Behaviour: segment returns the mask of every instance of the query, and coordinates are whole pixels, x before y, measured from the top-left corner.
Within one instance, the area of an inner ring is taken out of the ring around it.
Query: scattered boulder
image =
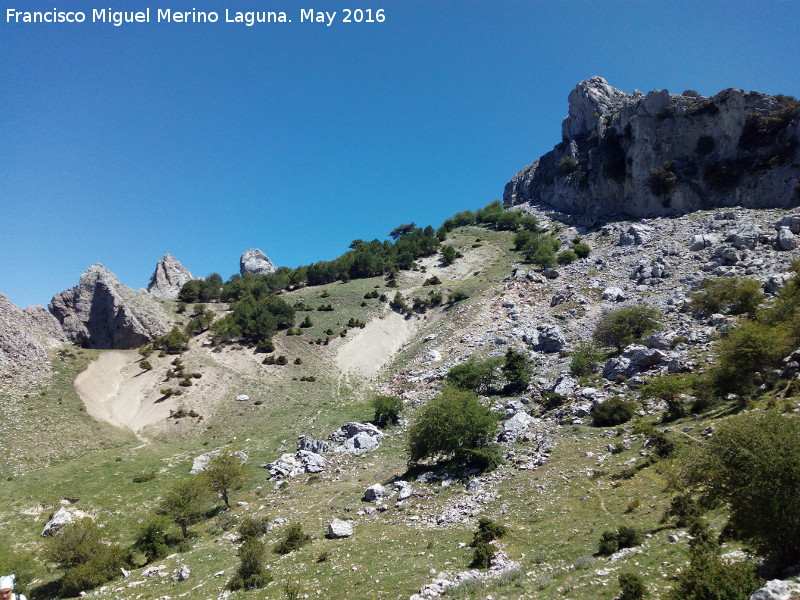
[[[402,501],[408,498],[412,495],[413,491],[411,484],[405,481],[396,481],[394,484],[395,489],[398,491],[397,501]]]
[[[171,254],[167,253],[158,261],[147,288],[148,293],[155,298],[162,299],[173,299],[177,297],[181,289],[185,283],[192,279],[191,273],[174,257]]]
[[[54,514],[45,526],[41,534],[42,537],[51,537],[64,527],[74,522],[74,518],[71,512],[61,506]]]
[[[338,519],[333,519],[328,526],[328,537],[333,538],[345,538],[353,536],[353,528],[351,522]]]
[[[173,580],[178,582],[187,580],[190,576],[191,572],[188,566],[182,565],[173,573],[172,578]]]
[[[800,583],[776,579],[767,582],[765,586],[761,588],[752,594],[749,600],[794,600],[800,597]]]
[[[783,227],[787,227],[793,234],[800,234],[800,214],[794,214],[792,215],[788,215],[783,217],[775,223],[775,229],[778,230]]]
[[[784,287],[789,280],[794,275],[791,273],[784,273],[780,274],[774,274],[769,276],[764,283],[765,292],[769,294],[776,294],[780,289]]]
[[[221,454],[221,450],[214,450],[205,453],[194,458],[192,466],[190,470],[190,474],[198,474],[206,470],[212,458]],[[242,464],[245,464],[248,459],[248,455],[240,450],[233,453],[241,459]]]
[[[520,411],[516,413],[510,418],[502,422],[501,427],[501,431],[498,437],[498,441],[503,442],[512,442],[522,435],[535,420],[535,419],[525,412]]]
[[[240,402],[244,402],[249,401],[250,398],[249,395],[244,394],[240,394],[236,396],[236,401]]]
[[[65,335],[70,342],[87,347],[105,349],[124,349],[135,348],[169,332],[172,325],[171,319],[159,303],[144,291],[137,291],[122,285],[114,275],[100,264],[94,264],[81,275],[79,285],[54,296],[48,306],[50,311],[62,325]]]
[[[370,423],[347,422],[329,436],[332,441],[342,443],[334,447],[334,452],[340,453],[342,452],[357,453],[369,451],[377,449],[384,437],[383,432],[378,428]]]
[[[331,443],[324,441],[315,439],[307,435],[303,435],[298,438],[298,450],[306,450],[316,454],[323,454],[332,451],[334,447]]]
[[[240,272],[242,275],[249,274],[270,274],[277,271],[276,267],[270,260],[262,250],[253,248],[243,253],[240,258]]]
[[[622,289],[615,287],[608,287],[603,291],[601,299],[607,301],[615,302],[619,302],[624,301],[627,297]]]
[[[751,223],[745,223],[734,233],[731,242],[735,249],[755,249],[762,232],[757,226]]]
[[[324,471],[327,467],[327,461],[322,455],[306,450],[300,450],[296,453],[295,457],[300,463],[305,473],[318,473]]]
[[[288,453],[284,454],[275,461],[261,466],[267,469],[273,478],[293,478],[299,475],[309,473],[318,473],[324,471],[327,467],[327,461],[322,455],[306,450],[299,450],[293,455]]]
[[[535,330],[527,329],[521,330],[522,339],[536,350],[540,352],[549,353],[558,352],[562,350],[566,343],[566,339],[561,329],[555,325],[540,325]]]
[[[698,251],[710,247],[712,247],[719,243],[719,239],[717,236],[709,234],[705,234],[701,235],[695,235],[691,238],[689,246],[689,251]]]
[[[364,495],[364,500],[368,502],[377,502],[384,498],[385,492],[385,488],[380,484],[374,484],[366,489]]]
[[[788,251],[796,249],[798,245],[796,237],[788,227],[782,227],[777,231],[776,245],[779,250]]]

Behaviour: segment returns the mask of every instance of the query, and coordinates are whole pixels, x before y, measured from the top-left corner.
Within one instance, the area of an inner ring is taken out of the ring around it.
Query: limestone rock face
[[[242,275],[249,274],[268,274],[273,273],[278,269],[260,249],[250,249],[242,254],[240,261],[240,272]]]
[[[21,310],[0,293],[0,378],[21,383],[31,383],[47,371],[48,351],[67,341],[58,321],[41,307],[35,306]]]
[[[192,274],[174,257],[167,252],[158,262],[147,288],[148,293],[155,298],[164,299],[173,299],[177,297],[180,290],[185,283],[192,279]]]
[[[800,204],[797,182],[800,178],[800,104],[756,92],[727,89],[712,97],[670,94],[667,90],[628,94],[612,87],[600,76],[581,82],[569,95],[569,113],[562,126],[562,140],[554,149],[521,170],[505,187],[504,202],[507,206],[529,203],[548,205],[562,212],[598,219],[615,214],[636,217],[652,217],[674,215],[712,207],[785,208]]]
[[[87,347],[105,349],[124,349],[135,348],[169,332],[172,323],[164,309],[146,292],[134,290],[123,285],[113,274],[100,264],[94,264],[82,274],[78,286],[55,295],[47,307],[60,323],[68,340]]]

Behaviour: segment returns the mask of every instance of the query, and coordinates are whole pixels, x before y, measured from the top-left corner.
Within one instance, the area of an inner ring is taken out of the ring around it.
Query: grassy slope
[[[9,538],[37,552],[41,526],[62,497],[80,498],[77,506],[95,515],[110,538],[127,543],[166,485],[187,476],[193,455],[226,444],[249,452],[254,467],[294,449],[296,436],[305,432],[322,438],[346,420],[368,420],[370,392],[357,380],[344,382],[330,364],[341,340],[336,337],[329,346],[309,345],[329,327],[338,333],[350,317],[367,320],[382,310],[377,299],[359,307],[365,293],[374,289],[393,295],[380,278],[304,289],[287,295],[287,300],[315,305],[332,303],[334,312],[298,312],[298,323],[308,313],[315,325],[300,336],[278,336],[276,353],[291,359],[287,367],[265,366],[259,375],[237,375],[236,386],[251,395],[251,403],[221,402],[204,414],[204,421],[178,436],[161,435],[150,446],[142,447],[132,437],[92,422],[79,409],[68,382],[90,357],[86,352],[69,369],[67,363],[57,364],[60,376],[43,398],[70,397],[69,414],[77,419],[45,443],[56,451],[74,448],[77,455],[7,482],[0,492],[0,521]],[[299,477],[279,492],[259,468],[235,499],[249,504],[194,527],[197,537],[190,551],[157,563],[172,569],[182,563],[192,568],[192,578],[180,583],[135,575],[89,594],[94,598],[217,597],[236,564],[235,545],[220,537],[227,521],[251,514],[300,521],[314,539],[311,545],[287,557],[270,556],[270,569],[277,580],[263,591],[231,597],[283,598],[282,584],[295,580],[311,598],[406,598],[432,579],[430,570],[463,571],[471,559],[471,549],[458,545],[470,542],[473,523],[441,529],[415,525],[408,517],[436,515],[463,495],[463,486],[414,485],[416,495],[399,508],[390,500],[388,511],[375,516],[357,515],[366,505],[360,501],[364,488],[376,482],[386,483],[405,471],[402,430],[393,430],[380,449],[363,457],[333,456],[334,466],[320,476]],[[632,479],[613,478],[639,453],[641,442],[598,467],[597,458],[613,440],[595,428],[578,426],[558,429],[556,448],[548,464],[534,471],[515,471],[505,466],[498,499],[484,507],[483,513],[512,527],[503,544],[511,558],[521,562],[521,574],[487,590],[496,598],[612,598],[617,594],[616,568],[630,568],[663,589],[678,566],[685,562],[685,543],[668,544],[658,522],[668,502],[664,464],[643,470]],[[442,288],[468,290],[474,299],[428,319],[428,329],[452,334],[470,323],[474,300],[494,293],[511,266],[511,235],[470,228],[451,240],[465,254],[478,242],[491,258],[466,279],[443,282]],[[614,565],[594,556],[601,531],[629,523],[654,533],[640,553]],[[325,540],[327,522],[334,517],[355,519],[355,536],[345,540]],[[422,347],[419,334],[385,371],[384,378],[405,367]],[[400,288],[421,284],[427,274],[412,273],[401,276]],[[148,468],[158,472],[155,480],[135,485],[131,477]],[[302,375],[316,375],[317,382],[294,381]],[[266,537],[271,543],[279,539],[279,526]],[[641,502],[636,510],[625,512],[632,499]],[[79,446],[77,440],[88,438],[97,446]],[[294,357],[302,358],[302,365],[292,365]],[[606,472],[591,478],[589,470]],[[327,551],[328,561],[316,562]]]

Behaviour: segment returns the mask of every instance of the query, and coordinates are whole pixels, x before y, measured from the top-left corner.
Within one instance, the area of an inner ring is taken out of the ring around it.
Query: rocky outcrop
[[[504,204],[541,203],[567,213],[595,218],[616,214],[643,217],[679,214],[713,207],[740,206],[753,208],[790,207],[800,203],[800,104],[790,98],[728,88],[710,99],[690,91],[678,96],[665,90],[628,94],[609,86],[601,76],[580,83],[569,95],[569,113],[562,126],[562,141],[554,149],[520,171],[505,187]]]
[[[55,295],[47,307],[60,323],[68,340],[87,347],[105,349],[125,349],[137,347],[167,333],[171,327],[171,320],[162,307],[146,292],[134,290],[123,285],[113,274],[100,264],[94,264],[82,274],[78,286]]]
[[[0,379],[20,383],[24,385],[31,384],[48,370],[48,351],[67,341],[57,320],[42,308],[37,306],[20,309],[0,293]]]
[[[264,252],[259,249],[250,249],[242,254],[240,261],[240,272],[242,275],[249,274],[267,274],[274,273],[277,269]]]
[[[151,278],[147,288],[148,293],[155,298],[164,299],[173,299],[177,297],[183,285],[188,281],[192,279],[192,274],[174,257],[171,254],[167,253],[158,261],[154,272]]]

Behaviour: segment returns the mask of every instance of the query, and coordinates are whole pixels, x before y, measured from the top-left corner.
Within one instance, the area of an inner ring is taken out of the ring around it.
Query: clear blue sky
[[[688,87],[708,96],[728,87],[800,96],[800,2],[669,2],[456,0],[379,0],[351,3],[320,0],[142,0],[105,3],[101,0],[0,0],[0,290],[18,305],[46,304],[53,294],[76,284],[82,270],[100,261],[130,287],[145,287],[158,258],[169,251],[198,276],[217,271],[225,278],[238,271],[239,254],[253,246],[263,249],[277,265],[295,266],[340,255],[354,238],[383,238],[396,225],[412,221],[437,226],[452,213],[500,199],[504,184],[522,167],[558,143],[568,94],[578,81],[598,74],[622,90],[667,88],[678,93]],[[87,11],[110,6],[115,9],[286,10],[293,23],[247,26],[230,24],[27,24],[6,24],[6,9]],[[300,8],[341,11],[345,6],[384,8],[387,20],[381,24],[300,24]]]

